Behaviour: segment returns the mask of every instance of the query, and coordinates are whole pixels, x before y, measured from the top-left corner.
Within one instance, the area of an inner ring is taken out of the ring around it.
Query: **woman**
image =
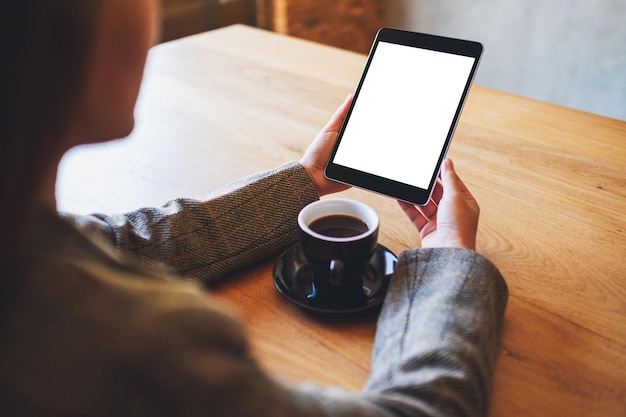
[[[133,111],[148,50],[154,38],[156,7],[153,0],[22,0],[2,3],[0,13],[4,59],[9,65],[7,93],[2,95],[2,268],[0,316],[0,415],[98,415],[333,416],[484,415],[487,409],[499,333],[507,299],[506,285],[493,264],[474,252],[479,207],[458,177],[451,162],[446,160],[432,203],[419,209],[401,202],[401,206],[422,237],[422,248],[402,253],[380,316],[369,381],[361,393],[312,387],[285,387],[264,373],[249,354],[241,325],[205,293],[181,280],[209,280],[280,251],[296,241],[296,216],[300,208],[321,196],[346,188],[323,178],[323,168],[349,104],[347,99],[313,142],[299,163],[290,163],[246,179],[215,194],[207,201],[177,200],[160,209],[146,209],[121,216],[64,216],[55,211],[54,184],[57,164],[65,151],[76,144],[99,142],[127,135],[133,128]],[[232,226],[246,221],[244,232]]]

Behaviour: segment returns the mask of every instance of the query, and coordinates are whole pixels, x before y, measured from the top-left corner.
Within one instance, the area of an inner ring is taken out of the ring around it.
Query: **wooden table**
[[[474,85],[450,150],[459,172],[479,201],[482,209],[477,248],[499,267],[509,284],[511,294],[495,382],[491,416],[626,416],[626,123],[512,95]],[[241,26],[235,26],[157,46],[151,53],[138,106],[136,130],[129,140],[76,149],[66,156],[60,170],[58,188],[59,209],[81,213],[126,211],[181,196],[197,197],[235,179],[298,158],[346,95],[354,89],[366,57],[360,55]],[[271,273],[273,258],[225,279],[212,291],[239,311],[247,325],[254,352],[267,370],[282,378],[313,381],[359,389],[367,378],[376,317],[375,312],[353,317],[327,318],[312,316],[293,306],[275,291]],[[396,253],[419,244],[418,236],[393,200],[352,189],[344,194],[372,204],[382,217],[380,241]]]

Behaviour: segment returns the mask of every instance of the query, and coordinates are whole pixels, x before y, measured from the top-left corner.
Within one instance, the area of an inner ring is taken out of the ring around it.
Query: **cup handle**
[[[330,260],[330,276],[329,282],[331,287],[337,287],[342,285],[342,281],[344,265],[342,261],[337,259]]]

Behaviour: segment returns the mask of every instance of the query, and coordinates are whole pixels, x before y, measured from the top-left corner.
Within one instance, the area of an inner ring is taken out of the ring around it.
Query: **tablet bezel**
[[[333,149],[325,170],[325,175],[329,179],[384,195],[416,205],[422,206],[427,204],[430,198],[439,173],[440,167],[446,155],[468,94],[477,70],[484,47],[478,42],[408,31],[386,27],[380,29],[375,38],[366,63],[355,92],[354,97]],[[427,189],[421,188],[337,164],[333,162],[345,130],[365,79],[378,45],[380,41],[474,58],[473,64],[453,118],[437,162],[435,171],[433,172]]]

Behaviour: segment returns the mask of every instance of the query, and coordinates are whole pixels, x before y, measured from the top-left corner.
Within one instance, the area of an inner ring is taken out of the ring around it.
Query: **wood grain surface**
[[[475,85],[472,89],[449,152],[459,173],[482,206],[477,248],[500,268],[511,289],[492,402],[491,416],[626,416],[626,123],[520,97]],[[123,212],[143,206],[159,205],[176,196],[198,197],[243,176],[298,158],[346,95],[354,90],[365,61],[365,56],[246,27],[235,26],[160,45],[151,52],[137,111],[136,131],[126,140],[75,149],[66,156],[58,173],[58,209],[76,212]],[[345,317],[321,317],[308,314],[282,298],[272,283],[273,258],[225,278],[211,291],[238,312],[247,326],[252,346],[262,365],[276,376],[297,382],[306,380],[358,390],[367,379],[377,312]],[[418,236],[393,200],[358,190],[351,190],[342,194],[367,202],[377,210],[381,218],[380,242],[396,253],[420,245]]]

